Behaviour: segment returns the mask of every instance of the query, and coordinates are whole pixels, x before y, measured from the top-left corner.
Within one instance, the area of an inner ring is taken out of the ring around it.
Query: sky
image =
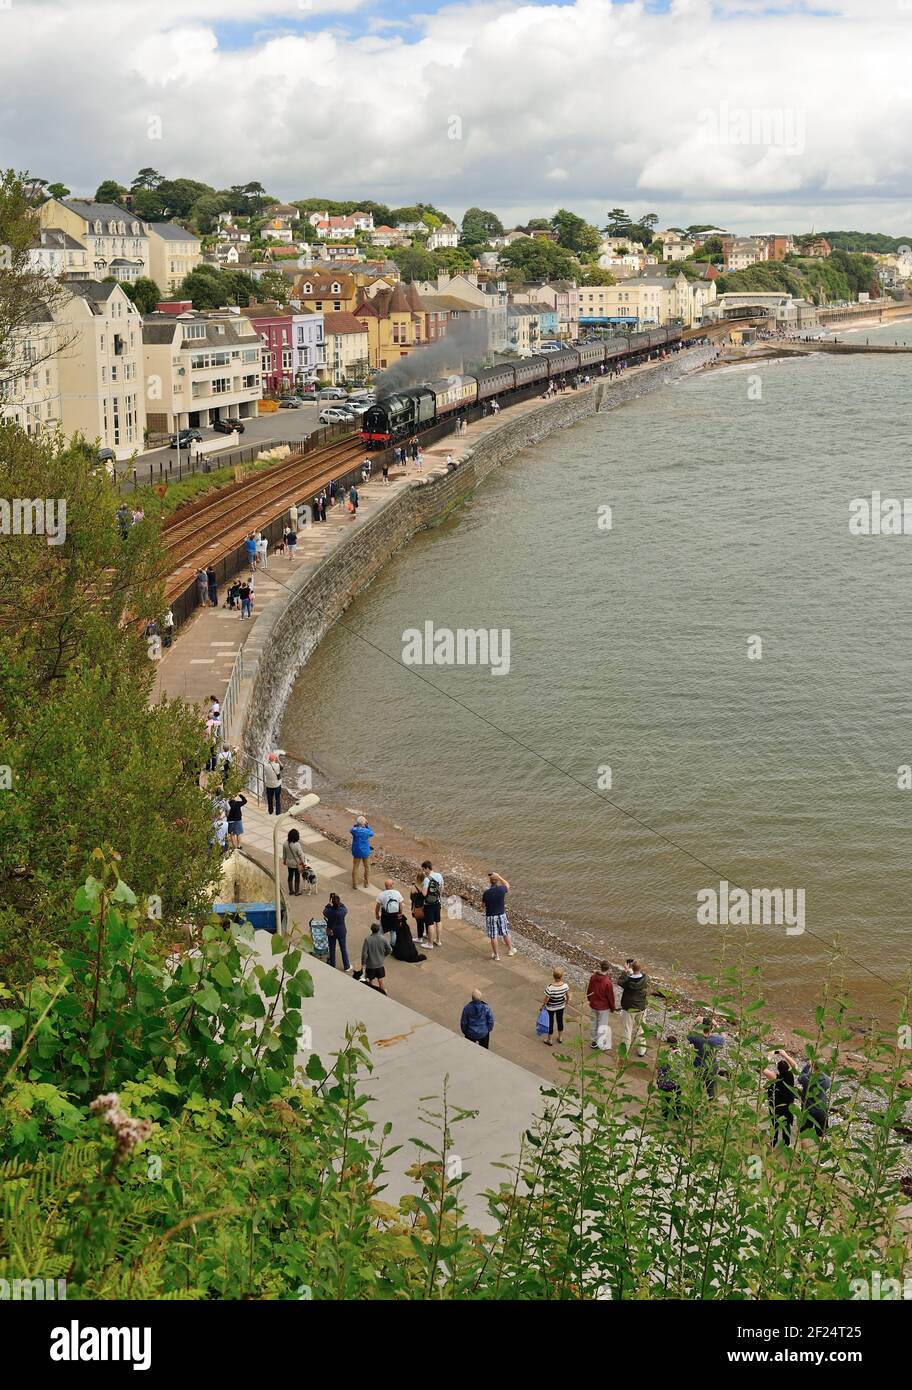
[[[105,0],[0,0],[0,166],[25,170],[85,195],[108,177],[128,184],[143,165],[221,187],[257,179],[276,197],[370,198],[396,206],[427,200],[459,219],[468,205],[494,209],[508,226],[566,206],[602,226],[609,208],[659,215],[659,226],[709,222],[739,232],[851,228],[912,236],[912,91],[903,75],[912,50],[912,0],[537,0],[519,5],[500,0]]]

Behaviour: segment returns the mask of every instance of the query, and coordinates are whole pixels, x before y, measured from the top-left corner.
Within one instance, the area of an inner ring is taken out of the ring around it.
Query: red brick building
[[[274,304],[250,304],[243,312],[260,334],[262,342],[262,383],[263,393],[281,394],[292,390],[294,379],[292,329],[292,312]]]

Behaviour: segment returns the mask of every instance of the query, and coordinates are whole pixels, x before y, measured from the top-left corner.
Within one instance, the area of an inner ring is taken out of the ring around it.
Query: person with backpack
[[[637,1043],[637,1053],[641,1058],[647,1054],[643,1036],[643,1027],[648,989],[648,979],[642,971],[638,961],[629,957],[625,963],[627,968],[620,976],[623,1037],[628,1058],[635,1039]]]
[[[489,1005],[484,1001],[481,991],[477,988],[472,991],[471,1001],[465,1005],[462,1011],[460,1024],[462,1036],[488,1050],[490,1038],[494,1025],[494,1015]]]
[[[425,872],[422,884],[424,914],[423,919],[428,949],[441,947],[441,912],[444,884],[442,874],[433,870],[431,861],[424,860],[421,867]]]
[[[401,894],[394,886],[392,878],[386,878],[384,882],[384,888],[378,896],[375,903],[375,917],[380,923],[382,932],[389,936],[391,947],[396,948],[396,935],[403,906],[403,899]]]
[[[715,1096],[718,1073],[718,1056],[726,1041],[725,1034],[713,1032],[713,1018],[708,1015],[702,1019],[699,1031],[695,1028],[687,1035],[687,1040],[694,1049],[694,1068],[701,1076],[707,1095],[711,1100]]]

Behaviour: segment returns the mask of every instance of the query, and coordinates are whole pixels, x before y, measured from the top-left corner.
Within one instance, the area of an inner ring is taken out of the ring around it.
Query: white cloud
[[[834,0],[842,14],[771,13],[759,0],[674,0],[669,14],[653,13],[639,0],[621,6],[593,0],[560,5],[452,4],[427,17],[413,16],[413,43],[363,0],[227,0],[79,0],[17,0],[0,15],[0,160],[88,193],[106,176],[128,180],[143,164],[222,186],[257,177],[278,196],[370,196],[396,203],[425,197],[457,213],[472,202],[502,210],[508,220],[553,209],[557,200],[599,220],[610,205],[657,211],[663,221],[719,220],[740,230],[852,224],[903,232],[909,227],[910,153],[907,137],[910,98],[900,78],[912,45],[912,11],[891,0]],[[257,25],[268,37],[243,50],[220,48],[216,30],[231,21]],[[354,10],[364,11],[356,35],[344,27]],[[462,121],[462,139],[449,139],[454,115]]]

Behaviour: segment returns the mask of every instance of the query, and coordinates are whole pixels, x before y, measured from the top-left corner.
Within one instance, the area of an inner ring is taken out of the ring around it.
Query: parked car
[[[171,435],[169,442],[169,448],[178,448],[178,443],[181,448],[189,447],[192,442],[202,442],[202,434],[197,429],[183,429],[177,434]]]
[[[346,400],[346,393],[341,387],[327,387],[318,391],[317,395],[317,399],[321,401],[326,400]]]
[[[110,448],[105,447],[98,450],[96,456],[96,460],[93,471],[99,474],[103,472],[109,478],[113,479],[116,475],[116,457],[114,451]]]
[[[244,429],[243,423],[236,419],[228,418],[221,420],[216,420],[212,422],[212,428],[218,432],[228,434],[236,432],[243,433]]]
[[[283,409],[298,409],[304,403],[296,397],[287,397],[280,400],[279,407]]]
[[[333,406],[334,407],[325,407],[319,414],[319,423],[324,425],[329,424],[346,422],[351,423],[356,417],[350,409]]]
[[[356,400],[350,399],[343,408],[359,417],[365,413],[374,403],[366,400]]]

